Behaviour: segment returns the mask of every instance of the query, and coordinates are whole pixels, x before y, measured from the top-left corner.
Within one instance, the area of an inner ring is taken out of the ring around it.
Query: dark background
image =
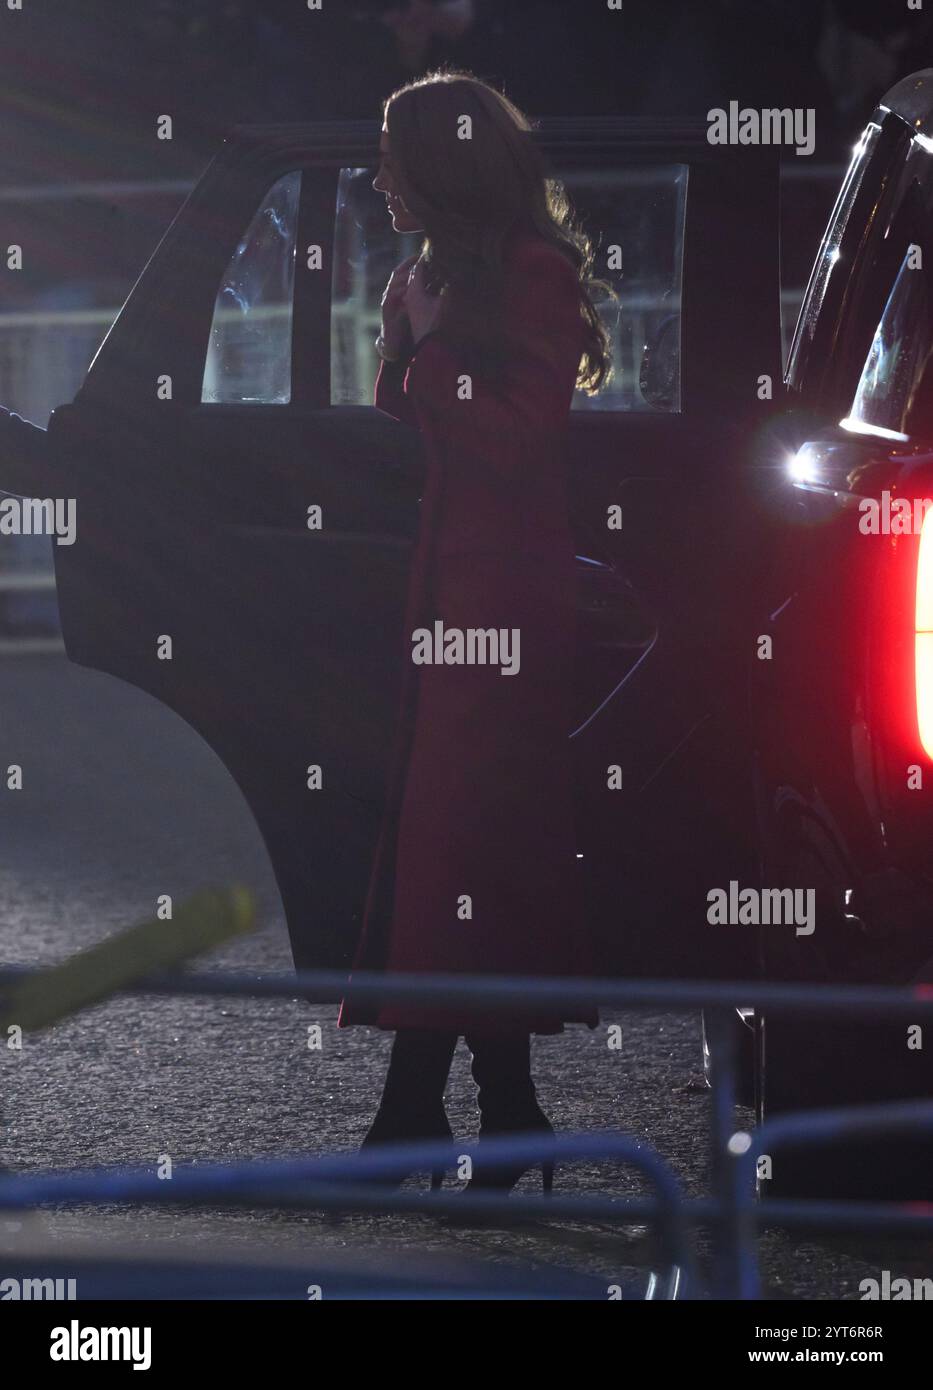
[[[813,157],[785,159],[796,184],[785,215],[785,285],[802,285],[850,148],[878,99],[898,78],[933,63],[933,10],[912,12],[902,0],[626,0],[620,13],[601,0],[324,0],[321,11],[308,10],[306,0],[23,0],[20,12],[0,2],[0,244],[29,247],[22,272],[0,275],[0,312],[120,305],[193,181],[236,122],[379,117],[382,100],[399,84],[441,63],[463,66],[500,84],[530,115],[698,115],[736,99],[741,105],[815,108],[817,144]],[[173,119],[173,139],[156,139],[157,118],[166,114]]]
[[[381,100],[400,82],[442,61],[467,66],[481,76],[504,82],[511,97],[534,114],[701,114],[732,99],[754,106],[813,106],[818,110],[818,159],[834,159],[891,81],[931,61],[933,10],[912,12],[903,0],[627,0],[621,12],[609,10],[605,0],[354,0],[323,0],[323,10],[311,12],[303,0],[23,0],[23,11],[0,10],[0,90],[3,94],[3,181],[96,176],[163,176],[168,170],[191,173],[208,157],[224,127],[236,121],[377,116]],[[452,2],[474,17],[459,38],[437,32]],[[155,141],[155,114],[174,116],[175,140]]]

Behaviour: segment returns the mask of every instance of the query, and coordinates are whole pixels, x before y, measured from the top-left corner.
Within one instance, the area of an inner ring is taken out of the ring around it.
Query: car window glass
[[[919,246],[910,246],[906,252],[872,339],[847,421],[849,425],[902,434],[909,433],[915,399],[931,352],[931,339],[927,276],[922,266],[922,258]]]
[[[681,318],[682,271],[688,169],[684,164],[577,172],[566,176],[564,183],[582,224],[594,242],[596,278],[607,282],[614,295],[599,295],[597,305],[610,336],[614,371],[608,385],[593,398],[578,390],[573,404],[579,409],[676,412],[680,410]]]
[[[563,180],[580,219],[595,244],[595,276],[607,282],[615,294],[598,296],[597,307],[611,335],[614,372],[610,383],[595,398],[576,391],[573,408],[671,412],[680,410],[681,301],[687,166],[671,165],[613,170],[575,171]],[[344,169],[340,175],[337,205],[332,313],[332,404],[371,404],[378,360],[372,346],[380,325],[380,299],[394,266],[419,249],[420,236],[394,234],[386,214],[384,196],[371,189],[373,170]]]
[[[789,365],[801,351],[803,344],[812,340],[833,271],[840,257],[840,246],[860,187],[880,134],[880,126],[871,122],[866,129],[854,151],[819,250],[803,302],[788,360]]]
[[[331,329],[331,404],[371,405],[379,361],[373,346],[381,325],[381,298],[395,266],[418,251],[422,238],[417,234],[396,234],[387,216],[385,196],[372,188],[373,169],[343,169],[339,177],[336,214]]]
[[[301,176],[298,170],[279,179],[267,193],[238,244],[221,281],[215,305],[202,385],[202,402],[224,404],[287,404],[291,396],[291,355],[293,299],[297,227]]]

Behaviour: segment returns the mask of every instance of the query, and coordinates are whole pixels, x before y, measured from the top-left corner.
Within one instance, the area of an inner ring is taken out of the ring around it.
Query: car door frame
[[[669,455],[647,481],[651,488],[703,485],[725,496],[737,461],[738,413],[758,418],[764,409],[754,385],[765,372],[780,380],[780,328],[777,247],[777,153],[772,150],[712,146],[703,123],[607,119],[541,120],[535,135],[558,174],[564,169],[602,168],[613,159],[621,164],[685,163],[689,166],[683,270],[681,412],[592,411],[576,413],[571,424],[587,439],[614,442],[622,424],[669,443]],[[297,169],[303,171],[296,248],[321,245],[323,271],[296,275],[292,351],[292,399],[289,404],[247,407],[279,416],[291,406],[333,420],[336,430],[354,417],[354,407],[330,405],[330,333],[337,180],[341,169],[367,167],[375,163],[379,127],[374,121],[330,125],[241,128],[232,133],[160,243],[95,358],[74,407],[118,411],[124,420],[177,418],[181,429],[192,411],[218,413],[243,408],[201,403],[204,364],[217,291],[238,239],[275,180]],[[710,425],[701,479],[692,427],[693,411]],[[157,401],[153,368],[173,381],[172,400]],[[185,490],[171,456],[165,458],[165,485]],[[81,645],[70,642],[64,623],[70,659],[82,661]],[[68,412],[67,406],[51,424],[52,442]],[[198,729],[210,743],[210,729]],[[723,292],[729,278],[734,292]]]

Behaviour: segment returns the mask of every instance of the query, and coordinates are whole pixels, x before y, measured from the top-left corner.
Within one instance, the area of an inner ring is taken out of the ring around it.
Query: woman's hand
[[[382,314],[382,338],[385,349],[390,356],[397,357],[402,356],[406,338],[411,329],[406,301],[410,275],[413,268],[418,259],[417,255],[413,255],[401,263],[395,270],[391,276],[381,300]]]
[[[415,345],[437,327],[441,319],[443,308],[443,294],[429,291],[426,281],[426,270],[424,262],[419,257],[411,268],[405,299],[405,303]]]

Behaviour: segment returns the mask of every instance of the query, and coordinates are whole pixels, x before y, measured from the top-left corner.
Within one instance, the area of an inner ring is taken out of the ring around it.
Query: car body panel
[[[762,621],[774,644],[771,660],[750,662],[750,699],[764,883],[814,890],[816,930],[808,938],[774,925],[759,930],[759,965],[768,978],[841,983],[922,983],[933,973],[933,764],[918,727],[915,645],[919,531],[891,521],[891,505],[933,499],[933,303],[930,291],[933,215],[933,71],[900,82],[882,102],[857,146],[814,268],[788,364],[788,411],[783,432],[785,481],[771,496],[768,581],[762,597]],[[768,1016],[757,1018],[760,1115],[810,1107],[933,1095],[933,1069],[923,1050],[910,1047],[902,1024],[853,1025]],[[929,1154],[917,1146],[851,1147],[845,1169],[799,1150],[774,1155],[773,1195],[928,1197]]]

